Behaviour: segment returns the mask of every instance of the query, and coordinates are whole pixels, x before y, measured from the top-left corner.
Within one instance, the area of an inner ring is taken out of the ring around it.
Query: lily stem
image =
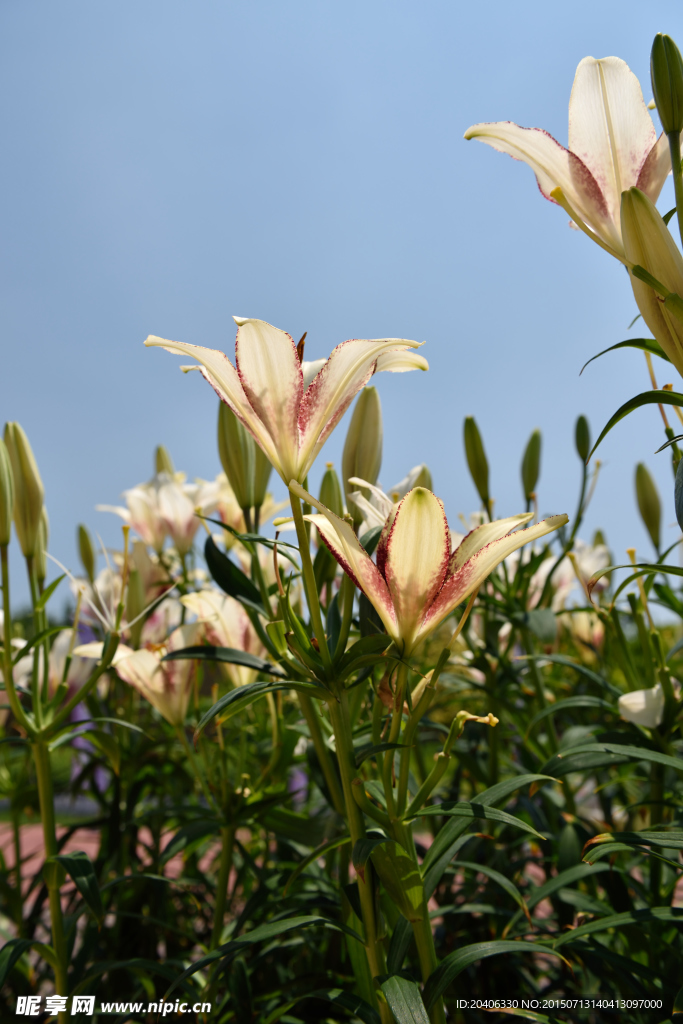
[[[681,238],[683,243],[683,177],[681,165],[681,154],[680,135],[678,131],[669,133],[668,138],[670,150],[677,212],[677,216]]]
[[[213,929],[209,949],[213,950],[218,946],[222,930],[224,918],[227,906],[227,891],[233,859],[234,843],[236,829],[234,825],[221,827],[222,846],[218,881],[217,882]]]
[[[314,633],[317,640],[321,656],[327,668],[331,668],[331,661],[322,620],[320,605],[310,553],[310,543],[306,529],[299,497],[290,490],[289,495],[297,534],[302,565],[302,575]]]

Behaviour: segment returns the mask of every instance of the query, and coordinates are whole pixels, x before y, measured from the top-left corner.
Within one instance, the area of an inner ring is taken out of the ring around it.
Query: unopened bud
[[[263,504],[272,468],[271,464],[251,435],[227,405],[222,400],[219,404],[218,429],[218,445],[220,461],[241,509],[259,508]]]
[[[676,473],[674,496],[676,518],[681,529],[683,532],[683,459],[680,459]]]
[[[44,496],[43,485],[29,441],[20,425],[15,422],[10,422],[5,425],[4,440],[11,462],[14,481],[14,507],[13,516],[18,540],[24,556],[28,558],[35,554]]]
[[[79,524],[77,532],[77,538],[79,554],[81,562],[87,577],[91,583],[94,581],[96,565],[96,558],[94,549],[90,535],[85,525]]]
[[[328,509],[341,518],[344,516],[344,510],[341,489],[338,477],[332,463],[327,463],[327,467],[322,479],[320,488],[319,499]]]
[[[642,463],[637,463],[635,475],[635,483],[637,502],[641,517],[654,546],[659,552],[660,544],[661,518],[661,501],[655,484],[646,466]]]
[[[670,36],[659,33],[655,36],[652,48],[650,65],[653,94],[663,130],[668,135],[675,132],[680,133],[683,129],[683,60],[676,44]]]
[[[540,471],[540,463],[542,439],[540,430],[535,429],[530,437],[523,458],[521,466],[521,475],[525,500],[530,503],[532,495],[535,491]]]
[[[422,464],[417,475],[416,476],[413,483],[413,487],[422,487],[433,492],[433,482],[431,473],[426,464]]]
[[[632,264],[640,266],[669,291],[683,297],[683,259],[665,223],[654,205],[646,195],[635,187],[622,193],[621,204],[621,226],[626,258]],[[634,297],[645,322],[679,373],[683,374],[683,324],[664,303],[664,296],[658,295],[652,287],[636,277],[629,271]]]
[[[14,500],[14,484],[12,466],[8,451],[3,441],[0,439],[0,546],[7,546],[10,542]]]
[[[175,470],[172,460],[165,446],[160,445],[155,448],[155,474],[165,473],[170,476],[174,476]]]
[[[356,527],[364,517],[350,497],[351,492],[357,488],[348,482],[351,477],[358,477],[372,484],[376,483],[382,462],[383,430],[381,406],[379,395],[375,387],[366,387],[359,395],[348,428],[342,456],[342,480],[348,509],[353,516]]]
[[[35,566],[36,578],[42,590],[47,573],[47,554],[49,539],[49,520],[45,506],[43,504],[38,530],[36,547],[35,552]]]
[[[591,448],[590,437],[590,430],[588,422],[585,416],[581,415],[577,418],[575,429],[575,444],[577,452],[581,460],[585,463],[588,457]]]
[[[468,465],[471,476],[481,500],[488,509],[490,504],[489,485],[489,467],[480,433],[473,417],[466,417],[464,423],[464,445]]]
[[[141,615],[145,608],[145,591],[141,573],[135,568],[131,567],[128,578],[126,601],[126,622],[131,623]],[[136,648],[139,644],[144,621],[141,617],[130,629],[130,645]]]

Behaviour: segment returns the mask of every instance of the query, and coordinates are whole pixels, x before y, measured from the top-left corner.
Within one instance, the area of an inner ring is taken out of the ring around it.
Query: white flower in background
[[[198,623],[203,625],[206,638],[210,644],[221,647],[229,647],[259,656],[263,655],[263,647],[242,605],[234,599],[215,590],[206,589],[199,592],[183,596],[180,600],[187,609],[197,617]],[[243,666],[224,663],[220,663],[233,685],[238,686],[253,682],[256,676],[256,671]]]
[[[118,645],[112,664],[121,679],[138,690],[160,713],[171,725],[182,726],[187,714],[196,662],[190,659],[167,662],[160,660],[168,653],[191,646],[199,642],[204,631],[199,623],[193,623],[175,629],[164,643],[135,651],[123,644]],[[91,643],[77,647],[74,652],[75,657],[102,658],[103,643]]]
[[[48,686],[50,694],[54,693],[63,679],[66,662],[73,641],[73,629],[67,628],[58,633],[49,652],[48,663]],[[66,682],[70,689],[76,690],[86,683],[96,663],[92,658],[73,658],[70,664]],[[34,659],[34,651],[32,650],[24,657],[19,659],[14,668],[14,679],[17,686],[30,690]],[[38,677],[41,687],[44,679],[44,660],[41,652],[38,662]],[[22,646],[26,642],[21,640]]]
[[[622,718],[635,724],[649,728],[655,728],[662,723],[665,701],[661,684],[657,683],[655,687],[641,690],[632,691],[619,697],[618,702],[619,712]]]
[[[174,596],[163,599],[153,610],[143,624],[140,639],[140,646],[144,646],[161,644],[167,636],[181,624],[182,616],[182,606],[178,598]]]
[[[668,141],[663,133],[659,139],[644,100],[638,80],[623,60],[612,56],[599,60],[587,56],[578,64],[569,104],[568,150],[542,129],[521,127],[511,122],[482,123],[474,125],[465,132],[465,139],[477,139],[528,164],[534,172],[542,195],[563,207],[576,225],[620,260],[624,257],[620,213],[621,193],[635,185],[655,203],[671,168]]]
[[[420,481],[424,487],[422,479],[429,471],[424,463],[416,466],[397,484],[386,492],[382,490],[381,485],[374,485],[358,477],[350,477],[348,482],[361,489],[350,492],[350,496],[359,509],[363,513],[364,519],[358,531],[360,537],[366,531],[379,526],[383,526],[396,503],[400,501]],[[363,494],[364,489],[369,492],[369,498]]]

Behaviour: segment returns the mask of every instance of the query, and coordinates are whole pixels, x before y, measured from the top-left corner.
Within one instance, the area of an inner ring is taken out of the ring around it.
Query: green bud
[[[142,576],[138,569],[131,568],[128,579],[126,602],[126,618],[129,623],[134,621],[145,610],[145,591]],[[133,648],[138,648],[140,637],[145,620],[141,618],[130,629],[130,643]]]
[[[95,580],[96,558],[95,552],[90,535],[85,525],[79,524],[77,531],[77,540],[80,559],[87,577],[91,583]]]
[[[423,487],[433,492],[433,482],[431,473],[426,464],[422,464],[420,471],[416,477],[412,487]]]
[[[372,484],[376,483],[382,462],[383,430],[381,406],[379,395],[375,387],[366,387],[359,394],[348,428],[342,456],[342,478],[347,506],[356,526],[362,521],[363,515],[350,498],[350,493],[358,487],[348,482],[351,477],[358,477]]]
[[[659,553],[660,543],[661,521],[662,512],[660,498],[655,484],[646,466],[642,463],[638,463],[635,472],[635,484],[637,501],[640,515],[655,548]]]
[[[659,212],[647,196],[636,187],[621,193],[621,224],[625,255],[628,261],[643,268],[668,291],[683,297],[683,258]],[[673,312],[671,306],[663,301],[667,295],[658,295],[652,287],[634,276],[629,269],[631,284],[636,302],[645,322],[679,373],[683,374],[683,323]]]
[[[5,425],[4,440],[11,462],[14,481],[14,523],[20,546],[25,557],[32,557],[36,550],[37,538],[44,498],[44,489],[32,449],[24,431],[18,423],[10,422]]]
[[[596,529],[593,536],[592,543],[592,547],[603,546],[607,546],[607,542],[604,534],[601,529]]]
[[[327,467],[322,479],[319,495],[319,500],[331,511],[341,518],[344,516],[344,512],[341,489],[338,477],[332,463],[327,463]]]
[[[650,68],[653,94],[663,130],[666,134],[679,133],[683,130],[683,60],[676,44],[670,36],[659,33],[655,37],[651,52]]]
[[[155,474],[166,473],[172,477],[175,472],[174,466],[171,458],[165,446],[160,445],[155,448]]]
[[[35,554],[35,568],[37,580],[42,589],[47,573],[47,554],[49,539],[49,520],[45,506],[43,505],[39,524]]]
[[[10,542],[14,500],[14,482],[11,462],[8,451],[3,441],[0,439],[0,546],[7,546]]]
[[[252,436],[226,404],[222,400],[219,404],[218,429],[218,445],[220,461],[241,509],[259,508],[263,504],[272,468],[271,464]]]
[[[540,471],[540,463],[542,439],[540,430],[535,429],[530,437],[523,458],[521,466],[521,475],[525,500],[529,503],[532,499],[532,495],[535,491]]]
[[[591,448],[589,424],[585,416],[581,415],[577,419],[575,427],[575,444],[578,455],[585,465]]]
[[[490,504],[489,485],[489,467],[480,433],[473,417],[466,417],[464,423],[464,444],[467,461],[470,473],[480,498],[488,510]]]

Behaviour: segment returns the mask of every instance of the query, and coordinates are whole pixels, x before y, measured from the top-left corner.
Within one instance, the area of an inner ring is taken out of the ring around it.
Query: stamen
[[[296,347],[296,349],[300,364],[303,362],[305,340],[308,332],[304,332]]]

